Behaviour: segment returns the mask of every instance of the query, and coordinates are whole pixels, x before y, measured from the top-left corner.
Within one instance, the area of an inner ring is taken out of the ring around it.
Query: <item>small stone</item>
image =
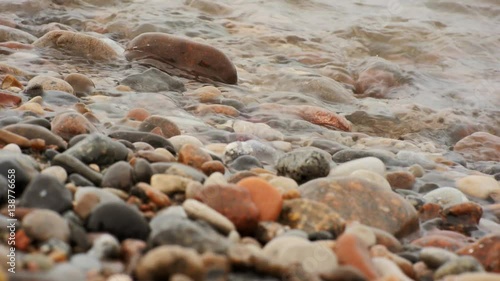
[[[0,105],[3,107],[13,107],[18,105],[22,102],[22,98],[19,96],[5,92],[0,92]]]
[[[86,118],[82,115],[76,112],[63,112],[55,116],[51,123],[52,132],[60,136],[67,141],[76,135],[93,133],[97,131],[96,127]]]
[[[342,265],[338,267],[330,274],[322,276],[324,281],[367,281],[367,280],[362,272],[356,268],[352,266],[346,265]]]
[[[133,181],[133,170],[129,163],[124,161],[119,161],[110,166],[107,170],[103,177],[101,185],[103,187],[110,187],[114,188],[128,192],[132,186],[134,182]]]
[[[409,172],[403,171],[395,171],[393,172],[389,172],[385,174],[385,176],[387,180],[390,184],[393,189],[404,189],[411,190],[416,181],[415,176]]]
[[[128,154],[128,150],[124,145],[101,134],[94,133],[87,136],[64,152],[63,154],[70,155],[87,164],[95,163],[101,165],[108,165],[127,158]]]
[[[297,190],[299,186],[295,180],[286,177],[280,176],[270,179],[269,183],[275,187],[279,190],[281,194],[285,194],[288,191],[293,190]]]
[[[477,272],[475,273],[463,273],[459,275],[449,276],[448,276],[443,280],[445,281],[495,281],[499,280],[500,276],[500,274],[491,273]]]
[[[201,167],[204,163],[212,160],[211,156],[206,152],[201,149],[200,148],[190,144],[184,144],[178,152],[178,161],[186,165],[191,166],[198,169],[201,169]]]
[[[120,256],[120,244],[118,240],[114,236],[107,234],[100,234],[93,242],[92,248],[88,252],[88,254],[99,259],[99,260],[116,258]],[[124,243],[127,241],[129,240],[125,240]]]
[[[257,227],[259,216],[259,210],[253,201],[251,195],[247,190],[235,185],[229,184],[227,185],[212,185],[203,187],[203,188],[196,197],[199,201],[203,202],[232,221],[240,233],[244,234],[249,234],[254,233]]]
[[[38,241],[43,242],[47,241],[50,239],[58,239],[65,242],[68,242],[70,237],[70,230],[68,224],[60,215],[53,211],[49,210],[45,210],[39,209],[31,212],[24,217],[22,222],[23,228],[27,235],[31,238]]]
[[[175,192],[185,192],[188,185],[192,180],[181,176],[173,175],[160,174],[156,174],[151,177],[151,186],[156,189],[166,194],[171,194]]]
[[[488,176],[471,175],[462,178],[456,181],[456,185],[458,189],[468,195],[479,198],[484,199],[488,199],[491,194],[500,193],[500,184],[494,177]]]
[[[222,97],[223,97],[221,91],[217,88],[213,86],[206,86],[199,88],[192,92],[190,95],[197,96],[200,102],[205,103],[211,103],[219,101]]]
[[[454,151],[459,153],[464,156],[466,160],[473,162],[480,161],[500,161],[500,137],[484,132],[476,132],[462,139],[456,143],[453,149]]]
[[[53,90],[60,91],[72,94],[74,94],[74,90],[72,86],[67,82],[61,79],[49,76],[41,75],[40,75],[33,78],[28,82],[27,87],[28,88],[29,88],[35,85],[41,85],[44,91]]]
[[[484,270],[483,266],[479,262],[478,260],[472,257],[468,256],[462,256],[455,259],[450,260],[441,266],[435,271],[434,276],[435,280],[441,279],[446,276],[451,275],[458,275],[462,273],[471,272],[483,272]]]
[[[452,260],[458,258],[458,256],[452,252],[448,251],[444,249],[433,247],[424,247],[420,252],[420,260],[424,262],[429,268],[437,269],[438,268],[447,262]]]
[[[422,166],[418,165],[419,164],[414,164],[408,168],[408,171],[414,175],[414,176],[418,178],[423,176],[425,173],[425,171]]]
[[[224,174],[225,172],[225,167],[223,163],[219,161],[213,160],[205,162],[201,165],[201,169],[205,175],[209,176],[213,174],[213,173],[217,173]]]
[[[92,211],[100,202],[100,198],[96,195],[92,193],[87,193],[79,197],[79,201],[77,199],[74,207],[74,211],[81,219],[86,220]]]
[[[253,148],[248,143],[244,142],[241,142],[237,141],[239,142],[234,142],[230,143],[225,147],[224,154],[224,161],[225,163],[229,163],[240,157],[244,155],[251,155],[253,152]]]
[[[254,202],[258,209],[260,214],[259,217],[259,221],[276,221],[280,215],[283,203],[283,200],[279,191],[267,182],[266,181],[256,177],[248,177],[236,183],[237,185],[244,188],[249,192],[253,202]]]
[[[343,234],[337,239],[335,251],[340,263],[344,265],[349,265],[354,267],[361,271],[368,280],[373,280],[380,276],[379,275],[375,266],[375,265],[370,258],[368,250],[366,244],[355,235],[351,234]]]
[[[167,139],[162,136],[155,134],[145,132],[133,131],[116,131],[107,135],[111,138],[119,139],[128,141],[132,143],[139,142],[145,142],[149,144],[155,148],[164,148],[171,152],[172,154],[176,153],[172,145]]]
[[[67,75],[64,80],[71,85],[77,95],[80,94],[89,94],[93,92],[95,88],[95,84],[94,83],[90,78],[85,75],[77,73],[72,73],[68,75]]]
[[[2,129],[19,135],[24,137],[30,140],[37,139],[43,139],[47,145],[53,145],[60,149],[66,149],[67,145],[63,139],[44,127],[39,126],[30,124],[14,124],[7,126],[3,127]]]
[[[424,247],[435,247],[445,249],[451,251],[455,251],[465,246],[467,244],[459,239],[458,239],[443,235],[435,234],[429,234],[431,235],[424,236],[415,240],[410,243],[413,245]]]
[[[166,195],[158,190],[145,183],[138,183],[135,187],[142,190],[147,197],[149,202],[153,203],[158,209],[161,209],[170,206],[171,204],[170,198]]]
[[[212,174],[206,179],[203,185],[205,186],[214,185],[223,185],[228,184],[228,182],[224,176],[223,174],[217,172]]]
[[[72,196],[70,191],[65,188],[59,180],[55,177],[44,174],[40,174],[33,178],[22,194],[19,205],[23,207],[32,208],[49,209],[59,213],[61,213],[72,208]]]
[[[141,92],[160,92],[165,91],[184,92],[185,90],[184,84],[180,80],[173,77],[155,68],[151,68],[139,74],[133,74],[126,77],[120,82],[121,85],[125,85],[136,91]]]
[[[10,143],[6,145],[1,149],[3,150],[12,152],[22,154],[22,151],[18,144],[12,143]],[[0,134],[1,133],[5,131],[0,130]]]
[[[92,232],[106,232],[112,234],[121,241],[128,238],[140,239],[141,240],[146,240],[150,231],[149,225],[143,216],[136,210],[122,203],[106,203],[100,205],[91,212],[87,224],[87,229]]]
[[[204,275],[203,262],[200,256],[193,250],[184,248],[177,246],[161,246],[150,251],[140,260],[135,271],[138,279],[143,280],[160,281],[167,280],[176,274],[180,273],[190,277],[195,281],[200,281],[204,280]]]
[[[469,255],[475,258],[480,261],[486,271],[491,272],[500,273],[500,233],[494,233],[485,236],[480,239],[474,243],[470,245],[460,248],[456,253],[460,255]]]
[[[60,183],[63,184],[66,182],[67,178],[67,173],[65,169],[59,166],[52,166],[45,169],[40,173],[43,174],[57,178]]]
[[[227,234],[236,229],[233,223],[224,216],[219,213],[205,204],[195,200],[191,199],[187,199],[183,204],[183,208],[184,208],[188,216],[193,219],[199,219],[203,220],[207,222],[222,232],[222,233]]]
[[[382,280],[391,280],[406,281],[410,281],[415,280],[410,278],[406,275],[401,270],[394,262],[387,258],[383,257],[374,257],[376,258],[372,258],[373,263],[378,271],[383,276],[379,279]]]
[[[64,154],[59,154],[54,157],[52,161],[52,165],[58,165],[62,167],[69,173],[75,173],[79,174],[97,186],[100,186],[102,179],[102,175],[99,173],[93,170],[82,162],[76,158],[70,155]]]
[[[133,173],[135,176],[136,182],[144,182],[149,183],[151,178],[153,174],[153,171],[151,166],[148,161],[139,158],[135,161],[133,169]]]
[[[402,279],[409,280],[414,280],[416,275],[411,262],[395,254],[390,252],[385,246],[380,245],[376,245],[370,248],[370,253],[372,257],[372,261],[374,262],[378,269],[384,273],[383,275],[391,275],[387,273],[391,272]],[[381,264],[378,264],[376,260],[382,258],[390,262],[393,266],[385,266]],[[397,266],[395,271],[394,266]],[[382,267],[378,266],[382,265]]]
[[[197,147],[203,147],[203,143],[198,139],[195,137],[187,135],[176,135],[171,137],[170,136],[169,140],[172,144],[177,152],[178,151],[179,151],[181,147],[185,144],[189,144],[193,145]]]
[[[147,110],[143,108],[136,108],[129,110],[126,117],[132,120],[143,121],[149,117],[151,116],[150,112]]]
[[[263,164],[255,157],[251,155],[244,155],[237,158],[229,164],[229,168],[233,169],[231,170],[242,171],[250,170],[253,168],[263,168]]]
[[[455,188],[449,187],[441,187],[430,192],[423,196],[423,199],[427,201],[425,202],[438,204],[444,208],[450,206],[457,204],[463,203],[469,201],[465,195],[459,190]]]
[[[180,130],[176,124],[167,118],[162,116],[156,115],[152,115],[145,119],[140,125],[138,129],[144,132],[152,132],[155,128],[159,128],[159,132],[161,132],[161,135],[167,138],[171,138],[177,136],[181,134]],[[174,146],[176,152],[180,149]]]
[[[376,243],[376,237],[371,227],[361,224],[358,222],[353,222],[349,224],[348,224],[344,232],[342,233],[356,235],[359,239],[363,241],[366,246],[371,247],[375,245]]]
[[[483,213],[482,207],[478,204],[473,202],[466,202],[446,207],[441,213],[442,225],[442,229],[450,230],[468,235],[472,233],[471,232],[476,230]]]
[[[390,191],[392,190],[391,185],[387,179],[378,173],[372,171],[366,170],[357,170],[349,174],[351,175],[349,176],[356,177],[366,180],[383,188],[386,190]]]
[[[196,169],[192,167],[179,163],[173,163],[166,169],[165,174],[176,175],[197,181],[201,183],[205,181],[207,177],[203,173]]]
[[[329,176],[347,176],[351,174],[357,170],[366,170],[374,172],[379,174],[384,175],[386,168],[384,163],[380,159],[373,157],[366,157],[358,159],[349,161],[345,163],[339,165],[332,169]]]
[[[305,150],[301,151],[292,151],[280,157],[277,162],[276,167],[279,176],[286,176],[292,178],[299,184],[318,178],[327,176],[330,170],[330,160],[325,157],[322,153],[314,150]]]

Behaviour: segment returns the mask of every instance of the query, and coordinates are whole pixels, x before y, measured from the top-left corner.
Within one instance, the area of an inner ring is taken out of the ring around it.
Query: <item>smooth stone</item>
[[[203,143],[197,138],[189,135],[174,135],[168,139],[174,147],[174,148],[177,152],[184,144],[189,144],[193,145],[197,147],[202,147]]]
[[[153,115],[146,118],[138,127],[139,131],[150,132],[159,127],[161,133],[165,138],[171,138],[177,136],[181,134],[179,127],[173,122],[166,117],[161,116],[157,115]],[[176,147],[172,144],[175,150],[177,152],[180,148]],[[170,139],[168,140],[170,143]]]
[[[236,68],[225,54],[211,46],[184,38],[164,33],[149,32],[141,34],[128,43],[125,53],[126,58],[130,61],[136,60],[144,62],[148,60],[147,64],[153,64],[157,67],[166,72],[176,75],[202,76],[217,81],[229,84],[237,84],[237,75]],[[168,45],[168,52],[162,47]]]
[[[402,162],[407,164],[408,166],[415,165],[419,165],[425,169],[433,169],[436,167],[436,163],[428,158],[423,153],[419,153],[412,151],[405,150],[401,150],[396,154],[396,158]]]
[[[13,107],[17,106],[22,103],[22,99],[20,96],[12,94],[5,92],[0,92],[0,105],[3,107]]]
[[[70,174],[75,173],[79,174],[90,181],[97,186],[100,186],[102,181],[102,175],[89,167],[82,162],[78,159],[70,155],[64,153],[55,156],[52,162],[52,165],[57,165],[62,167]]]
[[[145,142],[151,145],[155,148],[164,148],[171,152],[174,156],[176,153],[171,143],[165,138],[161,136],[150,133],[134,131],[116,131],[107,135],[111,138],[120,139],[126,140],[133,143],[138,142]]]
[[[52,166],[45,169],[40,173],[43,174],[57,178],[60,183],[63,184],[65,183],[68,177],[65,169],[59,166]]]
[[[357,170],[366,170],[374,172],[384,176],[386,168],[384,163],[380,159],[373,157],[364,157],[366,158],[361,158],[354,160],[349,161],[339,165],[333,168],[329,175],[332,176],[347,176],[351,174]]]
[[[496,194],[500,193],[500,184],[495,178],[490,176],[470,175],[457,180],[456,183],[457,188],[464,193],[471,196],[483,199],[488,199],[491,194]]]
[[[269,141],[282,140],[284,139],[284,134],[279,131],[275,129],[264,123],[254,123],[246,121],[241,120],[237,120],[233,123],[232,127],[235,133],[239,133],[252,135],[258,138]]]
[[[220,173],[216,172],[216,173],[211,174],[205,181],[203,185],[205,186],[214,185],[223,185],[228,184],[228,182],[222,173]]]
[[[149,247],[157,247],[163,245],[176,245],[193,249],[200,253],[211,252],[224,254],[226,252],[229,244],[227,238],[215,231],[209,224],[202,220],[194,221],[179,216],[171,215],[163,215],[162,217],[151,223],[151,227],[153,230],[148,241]]]
[[[379,186],[385,190],[389,191],[393,191],[390,184],[385,177],[384,177],[378,173],[368,170],[356,170],[349,175],[352,177],[356,177],[370,182]]]
[[[128,118],[132,120],[140,121],[144,121],[146,119],[151,116],[151,114],[147,109],[138,107],[140,108],[134,108],[128,111],[126,118]]]
[[[3,129],[22,136],[31,140],[36,139],[44,139],[46,146],[52,145],[57,146],[57,148],[62,150],[66,149],[67,145],[65,141],[60,137],[55,134],[46,128],[40,126],[29,124],[14,124],[1,128]]]
[[[68,93],[64,91],[52,90],[46,90],[43,94],[43,100],[46,104],[56,106],[64,106],[68,108],[71,107],[76,107],[77,105],[80,101],[80,99],[72,94]]]
[[[482,206],[474,202],[466,202],[464,203],[456,204],[443,209],[440,214],[441,222],[440,224],[442,229],[450,230],[468,235],[471,235],[471,232],[476,230],[478,226],[480,220],[483,214]]]
[[[447,262],[457,258],[459,256],[452,252],[448,251],[447,250],[435,247],[424,247],[420,252],[419,256],[421,261],[422,261],[430,268],[436,269],[438,268]]]
[[[462,256],[455,259],[450,260],[441,266],[436,270],[433,277],[437,280],[449,275],[458,275],[462,273],[471,272],[483,272],[484,268],[478,260],[472,257],[468,256]]]
[[[165,170],[165,174],[176,175],[184,177],[202,183],[206,180],[207,176],[198,170],[192,167],[179,163],[173,163]]]
[[[55,116],[51,123],[51,131],[65,140],[68,141],[72,138],[77,135],[94,133],[98,131],[97,129],[89,120],[79,113],[75,112],[62,112]]]
[[[92,211],[100,202],[99,197],[96,195],[91,193],[87,193],[82,196],[75,202],[73,210],[81,219],[86,220]]]
[[[314,150],[303,150],[301,151],[293,151],[285,154],[278,159],[276,164],[276,168],[278,172],[278,176],[283,176],[290,177],[298,183],[301,184],[317,178],[326,177],[330,170],[330,160],[326,158],[324,154]]]
[[[178,152],[178,162],[201,170],[201,167],[204,163],[212,160],[212,157],[206,152],[200,148],[196,146],[189,144],[184,144]]]
[[[476,272],[474,273],[464,273],[457,275],[452,276],[448,276],[443,280],[446,281],[495,281],[500,280],[500,274],[490,273]]]
[[[133,173],[135,177],[136,182],[144,182],[149,183],[153,174],[153,170],[151,166],[148,161],[139,158],[135,161],[133,169]]]
[[[424,195],[423,198],[426,202],[438,204],[444,207],[446,207],[457,204],[464,203],[469,201],[465,195],[459,190],[455,188],[449,187],[440,187]]]
[[[193,250],[177,246],[162,246],[149,251],[146,255],[142,257],[135,269],[135,272],[139,280],[149,280],[153,281],[168,280],[172,280],[171,277],[179,273],[186,275],[193,281],[204,281],[204,265],[200,256]]]
[[[220,174],[224,174],[226,170],[226,168],[222,162],[213,160],[212,161],[208,161],[204,163],[201,165],[201,169],[205,175],[209,176],[216,173]]]
[[[12,143],[10,143],[6,145],[1,149],[3,150],[12,152],[22,154],[22,151],[20,147],[19,146],[19,145]]]
[[[3,25],[0,25],[0,42],[8,42],[12,41],[20,43],[31,44],[38,38],[29,33],[15,28]]]
[[[266,181],[260,178],[256,177],[248,177],[236,183],[237,185],[246,189],[250,193],[252,200],[255,204],[259,210],[259,221],[276,221],[280,215],[282,209],[283,201],[282,197],[280,193],[276,188],[271,185]]]
[[[425,172],[424,168],[416,163],[408,168],[408,171],[414,175],[415,177],[419,178],[423,176],[424,176]]]
[[[475,258],[480,261],[486,271],[491,272],[500,273],[500,233],[496,233],[488,234],[472,244],[468,245],[457,250],[456,253],[460,255],[469,255]]]
[[[33,46],[40,48],[52,48],[59,49],[71,55],[78,56],[85,58],[96,60],[111,60],[115,59],[119,56],[114,49],[103,41],[95,37],[81,33],[62,30],[55,30],[47,33],[33,43]]]
[[[237,158],[229,164],[229,168],[236,171],[244,171],[249,170],[253,168],[263,168],[264,166],[257,158],[251,155],[243,155]]]
[[[57,213],[53,211],[44,209],[39,209],[33,211],[29,213],[23,218],[22,222],[23,228],[27,235],[31,238],[38,241],[43,242],[47,241],[50,239],[58,239],[65,242],[69,241],[70,235],[70,230],[67,222]]]
[[[92,186],[95,184],[93,183],[81,175],[76,173],[72,173],[69,177],[69,181],[78,187],[81,186]]]
[[[88,219],[87,228],[90,232],[105,232],[113,235],[121,241],[130,238],[142,240],[146,240],[150,232],[149,224],[139,211],[123,203],[106,203],[100,205],[93,210]]]
[[[84,272],[75,266],[69,263],[58,263],[60,264],[56,264],[49,272],[48,271],[46,276],[49,280],[56,281],[64,281],[68,280],[77,281],[86,281],[87,279],[85,272]]]
[[[379,275],[375,265],[371,259],[369,254],[368,247],[360,238],[353,234],[342,234],[336,241],[335,253],[339,259],[340,264],[353,266],[363,273],[364,276],[369,280],[375,280]]]
[[[298,185],[296,181],[290,178],[281,176],[279,176],[269,180],[269,184],[270,184],[277,188],[282,194],[285,193],[290,190],[298,189]]]
[[[25,188],[30,182],[38,173],[39,167],[37,162],[29,156],[5,150],[0,150],[0,173],[6,180],[8,177],[8,170],[15,170],[16,188],[16,193],[21,194],[25,189]]]
[[[371,227],[361,224],[358,222],[353,222],[349,224],[348,224],[344,232],[342,233],[356,235],[359,239],[363,241],[366,246],[371,247],[375,245],[377,241],[376,235]]]
[[[80,95],[84,95],[89,94],[93,92],[95,88],[95,84],[94,83],[88,76],[78,73],[72,73],[65,76],[64,80],[71,85],[74,90],[75,94]]]
[[[309,234],[321,231],[327,231],[334,235],[335,237],[339,235],[343,232],[345,225],[345,221],[332,209],[325,204],[307,199],[301,199],[284,200],[282,210],[278,222],[292,228],[301,230]]]
[[[61,213],[72,208],[72,195],[70,191],[64,187],[62,183],[55,177],[43,174],[39,174],[32,179],[20,197],[19,206],[30,208],[48,209],[56,212]]]
[[[226,145],[224,152],[224,161],[225,163],[229,163],[242,156],[247,155],[252,155],[253,153],[253,149],[251,145],[245,142],[236,141],[238,142],[233,142]]]
[[[414,207],[407,202],[404,198],[395,193],[383,189],[366,181],[350,177],[344,178],[334,178],[316,179],[300,186],[299,188],[302,198],[312,199],[324,203],[332,208],[345,220],[356,220],[366,225],[379,228],[388,232],[398,237],[409,234],[418,229],[418,215]]]
[[[500,137],[484,132],[476,132],[462,139],[455,144],[453,150],[464,156],[466,160],[471,162],[482,161],[500,161]]]
[[[411,242],[411,245],[422,247],[436,247],[452,251],[455,251],[465,246],[466,244],[464,240],[456,237],[450,237],[449,235],[437,234],[428,234]],[[458,234],[457,232],[453,234]]]
[[[124,145],[102,134],[95,133],[87,136],[64,152],[63,154],[72,156],[86,164],[95,163],[101,165],[108,165],[122,160],[126,160],[128,155],[128,150]]]
[[[124,161],[120,161],[113,164],[108,168],[103,177],[101,184],[102,187],[110,187],[114,188],[128,192],[134,183],[134,177],[133,170],[129,163]]]
[[[259,216],[259,210],[252,200],[251,195],[247,190],[232,184],[225,185],[216,185],[204,186],[202,190],[196,195],[196,199],[206,204],[232,221],[240,233],[244,235],[254,233],[257,227]]]
[[[236,229],[233,223],[221,214],[216,211],[208,206],[196,200],[191,199],[187,199],[182,205],[188,216],[193,219],[198,219],[203,220],[207,222],[225,234],[228,234],[232,231]]]
[[[32,142],[28,139],[24,137],[8,131],[0,129],[0,144],[7,144],[3,149],[9,145],[14,145],[18,146],[19,150],[20,153],[21,151],[20,146],[24,148],[31,148],[32,144]]]
[[[43,90],[47,91],[52,90],[65,92],[70,94],[74,94],[74,90],[72,86],[67,82],[61,79],[49,76],[44,75],[40,75],[31,79],[28,83],[26,87],[29,88],[35,85],[39,85],[42,86]]]
[[[166,194],[169,194],[177,192],[185,192],[188,185],[192,180],[191,179],[176,175],[160,174],[156,174],[151,177],[151,186],[156,189]]]
[[[386,172],[385,177],[390,184],[393,189],[402,189],[411,190],[413,187],[416,181],[415,176],[409,172],[405,171],[392,171],[387,173]]]
[[[374,157],[379,159],[387,165],[392,165],[399,164],[397,160],[395,159],[396,155],[392,152],[380,149],[375,149],[361,150],[355,149],[347,148],[337,152],[332,156],[332,160],[338,163],[342,163],[362,158],[370,157]]]
[[[74,201],[78,202],[83,200],[83,197],[87,196],[87,194],[92,194],[93,196],[97,196],[98,199],[100,204],[109,203],[124,203],[122,199],[115,194],[111,192],[101,188],[88,186],[89,187],[81,187],[77,188],[77,189],[74,196]]]
[[[185,90],[184,84],[180,80],[169,75],[155,68],[151,68],[139,74],[133,74],[128,76],[121,80],[120,84],[128,86],[132,89],[139,92],[160,92],[165,91],[184,92]]]
[[[115,258],[120,257],[121,247],[120,243],[114,236],[107,234],[100,234],[93,242],[92,248],[88,252],[88,254],[97,258],[101,260],[106,259],[111,259]],[[125,243],[127,241],[127,240],[123,242]]]
[[[387,258],[383,257],[374,257],[372,260],[374,265],[381,274],[382,275],[382,280],[386,280],[384,279],[383,278],[387,278],[390,280],[406,281],[410,281],[415,280],[410,278],[409,278],[394,262]]]

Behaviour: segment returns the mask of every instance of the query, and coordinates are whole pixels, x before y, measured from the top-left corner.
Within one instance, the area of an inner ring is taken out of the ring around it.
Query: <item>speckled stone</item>
[[[460,255],[470,255],[474,257],[481,262],[483,266],[487,271],[492,272],[500,273],[500,233],[495,233],[484,236],[480,239],[472,244],[459,249],[456,253]]]
[[[304,150],[300,151],[292,151],[280,157],[276,163],[276,167],[279,176],[286,176],[292,178],[299,184],[318,178],[327,176],[330,170],[330,160],[326,158],[324,154],[314,150]]]

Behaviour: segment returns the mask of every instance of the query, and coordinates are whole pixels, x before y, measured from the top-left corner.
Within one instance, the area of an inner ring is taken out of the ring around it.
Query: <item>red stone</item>
[[[466,245],[467,244],[462,241],[447,236],[441,235],[428,235],[415,240],[411,242],[411,244],[423,247],[435,247],[442,248],[447,250],[454,251]]]
[[[212,160],[206,162],[201,165],[201,169],[204,173],[205,175],[209,176],[213,173],[218,172],[222,174],[226,173],[225,172],[225,167],[223,163],[219,161]]]
[[[463,202],[465,203],[456,204],[445,209],[441,213],[441,217],[443,222],[441,226],[445,229],[454,231],[469,235],[471,231],[477,230],[478,225],[483,213],[482,207],[478,204],[473,202]]]
[[[11,94],[4,92],[0,92],[0,107],[11,107],[16,106],[20,104],[22,100],[21,97],[17,96],[18,95]]]
[[[130,110],[129,111],[126,117],[130,119],[139,121],[143,121],[151,115],[146,109],[142,108],[135,108]]]
[[[259,221],[275,221],[279,216],[282,209],[283,200],[280,192],[266,181],[260,178],[256,177],[248,177],[238,182],[237,185],[244,188],[250,193],[252,200],[260,211]]]
[[[244,235],[252,235],[256,230],[259,219],[259,210],[253,201],[249,192],[245,189],[233,184],[229,184],[227,185],[212,185],[206,186],[196,195],[196,199],[206,204],[228,218],[229,220],[233,222],[240,233]]]
[[[201,169],[204,163],[212,160],[211,156],[200,148],[194,145],[190,144],[185,144],[179,149],[178,156],[178,162],[185,164],[198,169]]]
[[[66,140],[69,140],[76,135],[93,133],[97,131],[97,129],[89,120],[79,113],[75,112],[64,112],[55,116],[51,123],[51,128],[52,132]]]
[[[378,278],[378,273],[375,266],[371,260],[369,251],[367,246],[356,235],[348,233],[345,233],[338,238],[336,242],[335,252],[339,260],[339,264],[353,266],[362,272],[368,280],[374,280]]]
[[[469,255],[474,257],[479,260],[487,271],[493,272],[500,273],[500,233],[496,233],[485,236],[476,242],[472,244],[459,249],[456,253],[460,255]]]

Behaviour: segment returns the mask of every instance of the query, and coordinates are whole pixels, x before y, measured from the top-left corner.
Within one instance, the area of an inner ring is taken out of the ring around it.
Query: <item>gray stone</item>
[[[184,92],[185,90],[184,84],[179,80],[155,68],[151,68],[139,74],[133,74],[128,76],[121,81],[120,84],[128,86],[134,90],[140,92],[154,92],[167,91]]]
[[[47,175],[41,174],[32,179],[32,180],[23,193],[20,199],[19,206],[30,208],[49,209],[61,213],[72,208],[72,195],[70,191],[64,187],[62,183],[59,182],[57,178]]]
[[[63,154],[70,155],[76,158],[86,164],[95,163],[101,165],[111,164],[121,160],[127,160],[128,152],[127,148],[122,144],[104,135],[95,133],[89,135],[64,152]]]
[[[279,158],[277,162],[276,167],[279,176],[286,176],[293,179],[300,184],[316,178],[325,177],[329,174],[330,168],[330,160],[325,157],[322,153],[312,150],[304,150],[300,151],[293,151],[286,154]]]

